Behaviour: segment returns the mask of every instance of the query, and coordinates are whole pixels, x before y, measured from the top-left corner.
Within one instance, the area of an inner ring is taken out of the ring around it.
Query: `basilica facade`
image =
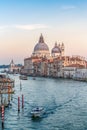
[[[45,43],[43,35],[41,34],[37,43],[36,44],[30,57],[24,59],[24,66],[22,70],[21,69],[21,73],[34,76],[44,76],[59,77],[63,77],[65,72],[65,70],[69,70],[70,73],[70,69],[72,73],[72,70],[71,68],[77,68],[77,67],[86,68],[86,65],[87,63],[83,57],[77,56],[72,57],[68,56],[66,56],[64,55],[65,51],[65,48],[64,43],[59,44],[58,45],[56,41],[50,53],[48,45]],[[72,69],[74,70],[76,69]]]

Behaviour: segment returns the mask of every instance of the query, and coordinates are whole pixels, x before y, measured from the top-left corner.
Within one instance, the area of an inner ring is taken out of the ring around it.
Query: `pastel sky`
[[[38,41],[40,34],[42,33],[44,37],[45,43],[49,46],[50,52],[54,45],[56,40],[58,44],[59,43],[63,42],[65,45],[65,55],[79,55],[83,56],[87,58],[87,0],[0,0],[0,64],[9,64],[11,60],[12,59],[13,59],[15,63],[23,63],[24,59],[25,58],[30,57],[32,53],[35,45]]]

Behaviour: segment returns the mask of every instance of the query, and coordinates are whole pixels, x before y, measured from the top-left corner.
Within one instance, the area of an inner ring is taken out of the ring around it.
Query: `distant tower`
[[[61,55],[64,56],[65,48],[64,43],[62,43],[61,46]]]
[[[15,67],[15,65],[12,59],[9,67],[9,72],[13,72],[13,71]]]
[[[10,67],[14,67],[15,65],[13,61],[14,60],[11,60]]]

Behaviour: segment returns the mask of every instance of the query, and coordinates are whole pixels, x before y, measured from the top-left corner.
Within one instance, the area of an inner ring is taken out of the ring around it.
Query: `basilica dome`
[[[46,57],[50,55],[49,50],[49,49],[48,45],[44,42],[44,37],[43,39],[42,33],[37,44],[35,45],[33,53],[33,56],[38,56],[42,57],[46,56]]]
[[[49,51],[49,49],[46,43],[44,43],[44,40],[42,34],[41,35],[39,39],[39,42],[35,45],[34,49],[34,53],[36,51]]]

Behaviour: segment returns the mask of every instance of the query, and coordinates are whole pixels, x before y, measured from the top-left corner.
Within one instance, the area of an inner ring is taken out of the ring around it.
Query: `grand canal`
[[[86,130],[87,128],[87,83],[85,82],[81,82],[70,80],[57,79],[41,78],[37,78],[34,81],[32,77],[28,77],[28,80],[22,80],[21,82],[22,88],[20,91],[20,84],[19,75],[13,75],[11,76],[14,80],[15,78],[15,94],[13,94],[11,103],[12,105],[5,109],[5,115],[4,130]],[[34,106],[40,106],[44,107],[46,112],[44,116],[39,119],[33,120],[31,117],[30,113],[32,108],[36,107]],[[20,108],[20,112],[18,114],[18,97],[19,95],[21,100],[22,93],[24,96],[24,109]],[[1,119],[0,117],[0,121],[1,123]]]

